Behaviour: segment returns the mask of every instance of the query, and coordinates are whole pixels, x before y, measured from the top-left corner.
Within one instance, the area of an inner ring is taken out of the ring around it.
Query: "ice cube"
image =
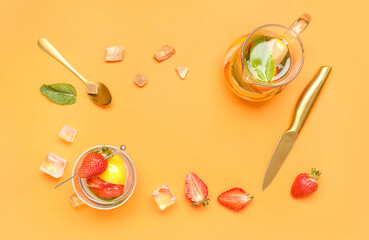
[[[60,157],[53,153],[48,153],[40,168],[40,170],[56,178],[60,178],[63,174],[65,168],[68,162],[68,161]]]
[[[73,142],[78,131],[72,128],[65,125],[64,125],[61,130],[59,134],[59,137],[65,140],[65,141],[72,142]]]
[[[163,185],[163,186],[153,192],[152,195],[157,204],[162,211],[164,211],[164,210],[175,202],[176,198],[172,192],[168,185]]]
[[[82,200],[77,196],[78,195],[74,193],[74,194],[69,195],[70,200],[73,206],[73,207],[77,207],[83,204],[84,204]]]

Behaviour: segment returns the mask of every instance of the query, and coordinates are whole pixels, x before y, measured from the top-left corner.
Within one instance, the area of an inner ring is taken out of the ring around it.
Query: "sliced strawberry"
[[[90,177],[86,179],[87,185],[91,186],[89,187],[98,188],[105,188],[114,186],[114,184],[110,183],[107,182],[97,177]]]
[[[253,196],[250,195],[246,193],[246,191],[241,188],[236,187],[226,191],[222,193],[218,196],[218,202],[222,205],[229,208],[237,211],[242,210],[246,206],[249,201],[253,200]]]
[[[197,206],[201,204],[205,206],[209,204],[209,199],[207,198],[208,194],[208,188],[204,182],[194,173],[189,173],[186,178],[185,188],[185,192],[186,196],[192,203],[192,205]]]
[[[113,185],[112,187],[104,188],[98,188],[90,187],[91,191],[97,195],[101,198],[107,199],[114,198],[118,197],[123,194],[124,190],[124,185],[120,185],[114,184]]]
[[[249,49],[250,51],[255,41],[253,41],[253,42],[249,44]]]
[[[101,188],[90,187],[91,190],[94,194],[99,195],[100,189]]]
[[[118,197],[123,194],[124,190],[124,185],[116,185],[113,187],[106,188],[100,189],[100,191],[99,196],[106,199]]]
[[[88,153],[84,159],[78,173],[79,177],[84,178],[92,177],[98,175],[102,173],[107,169],[108,163],[101,154],[95,153]]]

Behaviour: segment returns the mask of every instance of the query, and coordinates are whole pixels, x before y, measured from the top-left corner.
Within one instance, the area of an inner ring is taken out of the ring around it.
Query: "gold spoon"
[[[57,60],[61,63],[68,69],[72,72],[81,80],[87,85],[90,84],[97,84],[98,86],[98,93],[96,94],[92,94],[88,93],[89,98],[94,102],[99,105],[105,106],[110,104],[112,100],[112,98],[110,92],[106,86],[103,83],[99,82],[91,82],[86,79],[75,70],[63,57],[49,41],[45,38],[41,38],[38,42],[39,47],[51,56]]]

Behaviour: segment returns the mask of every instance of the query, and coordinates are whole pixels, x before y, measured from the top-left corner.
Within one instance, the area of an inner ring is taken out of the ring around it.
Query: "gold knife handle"
[[[296,105],[294,114],[292,122],[290,126],[289,130],[294,132],[299,133],[315,102],[328,76],[331,70],[331,66],[322,66],[319,70],[315,76],[304,90],[299,99]]]

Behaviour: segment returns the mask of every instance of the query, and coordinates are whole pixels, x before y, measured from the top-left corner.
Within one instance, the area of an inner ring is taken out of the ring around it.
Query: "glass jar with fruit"
[[[238,96],[244,99],[254,101],[263,101],[269,99],[274,95],[280,92],[290,82],[298,75],[302,67],[304,59],[304,52],[302,43],[299,36],[312,20],[308,14],[303,14],[288,28],[284,26],[275,24],[264,25],[257,28],[249,34],[241,37],[232,43],[227,52],[224,64],[224,71],[227,84],[232,91]]]
[[[113,146],[105,145],[99,145],[86,150],[77,160],[73,169],[73,175],[78,175],[73,178],[73,188],[80,199],[86,204],[94,208],[104,210],[112,209],[120,206],[128,200],[134,191],[136,183],[136,171],[133,163],[129,156],[124,151],[123,145],[120,149]]]

